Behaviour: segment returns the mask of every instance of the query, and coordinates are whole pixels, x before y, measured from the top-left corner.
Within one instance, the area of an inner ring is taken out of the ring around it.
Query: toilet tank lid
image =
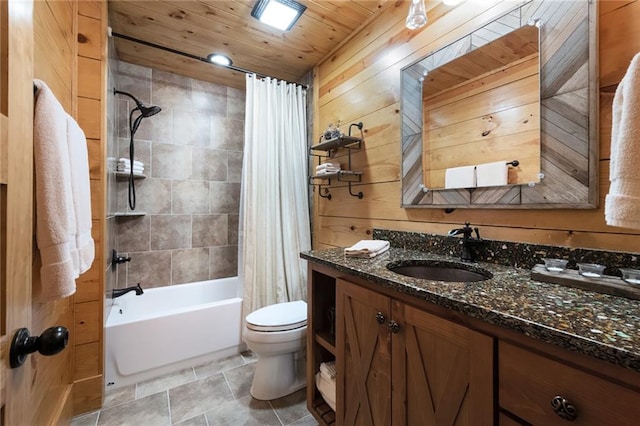
[[[261,308],[247,315],[246,320],[250,324],[258,326],[273,326],[288,325],[302,322],[306,322],[307,316],[307,304],[303,301],[296,301],[292,302],[280,303]]]

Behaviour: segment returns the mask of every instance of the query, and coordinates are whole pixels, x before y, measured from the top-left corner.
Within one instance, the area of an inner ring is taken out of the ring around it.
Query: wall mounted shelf
[[[132,212],[117,212],[113,215],[117,218],[124,217],[139,217],[144,216],[147,214],[144,212],[130,211]]]
[[[348,183],[349,194],[360,199],[364,196],[363,192],[354,193],[352,190],[352,183],[360,183],[364,172],[351,170],[351,158],[352,150],[357,150],[361,149],[364,139],[363,134],[363,123],[361,122],[349,125],[349,135],[342,135],[338,137],[330,139],[325,139],[321,136],[318,144],[314,145],[309,148],[309,155],[318,158],[318,165],[322,164],[324,159],[333,158],[336,152],[342,149],[346,149],[348,162],[346,169],[332,173],[309,175],[309,185],[318,186],[318,193],[320,197],[331,200],[332,196],[329,192],[329,187],[333,178],[336,182],[344,182]],[[351,136],[351,128],[354,126],[359,128],[361,134],[361,138]]]
[[[117,180],[124,180],[128,179],[130,175],[129,172],[122,172],[116,171],[115,174]],[[143,174],[138,174],[134,173],[133,178],[136,179],[145,179],[147,176]]]

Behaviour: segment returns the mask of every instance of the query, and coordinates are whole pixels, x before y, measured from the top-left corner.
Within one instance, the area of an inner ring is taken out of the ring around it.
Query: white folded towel
[[[128,158],[120,158],[118,162],[118,165],[122,164],[125,165],[130,166],[131,164],[130,159]],[[134,160],[133,163],[134,166],[144,167],[144,163],[138,160]]]
[[[362,240],[352,246],[344,249],[344,254],[348,257],[369,258],[373,258],[380,254],[386,252],[390,247],[389,241],[383,240]]]
[[[118,166],[116,170],[116,171],[121,172],[127,172],[127,173],[131,171],[131,168],[122,166]],[[135,165],[133,169],[134,173],[138,173],[142,174],[144,172],[144,168],[142,167],[135,167]]]
[[[324,379],[329,380],[335,380],[336,374],[335,360],[330,362],[322,363],[320,365],[320,372]]]
[[[336,385],[335,381],[326,380],[319,371],[315,376],[316,386],[326,403],[335,411],[336,409]]]
[[[323,163],[317,166],[316,165],[316,170],[329,169],[340,169],[341,167],[342,166],[338,163],[332,162],[326,162],[328,163]]]
[[[625,75],[616,90],[613,101],[612,120],[610,165],[610,188],[605,200],[605,217],[607,225],[621,227],[640,229],[640,169],[638,165],[640,161],[640,52],[633,58]]]
[[[475,171],[476,165],[466,166],[452,168],[447,168],[445,171],[445,189],[468,188],[472,188],[476,186],[476,173]]]
[[[339,169],[335,170],[323,169],[324,170],[320,170],[316,171],[316,176],[327,175],[332,175],[337,173],[341,170]]]
[[[508,184],[508,168],[507,161],[500,161],[476,165],[476,187],[503,186]]]

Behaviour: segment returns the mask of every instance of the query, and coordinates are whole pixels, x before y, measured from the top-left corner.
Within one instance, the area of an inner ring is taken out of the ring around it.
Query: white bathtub
[[[115,299],[106,323],[105,382],[108,390],[156,377],[201,363],[223,358],[241,352],[246,347],[241,339],[242,309],[242,300],[239,296],[240,289],[238,277],[148,289],[138,297],[132,292]]]

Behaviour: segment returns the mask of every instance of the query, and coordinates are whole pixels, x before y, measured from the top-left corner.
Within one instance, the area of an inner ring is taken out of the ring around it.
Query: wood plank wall
[[[76,13],[77,5],[71,0],[60,1],[54,0],[34,1],[34,77],[43,80],[51,89],[66,111],[73,114],[75,110],[76,82],[75,76],[76,58]],[[30,401],[33,408],[34,417],[31,424],[51,424],[70,415],[71,394],[70,367],[74,327],[73,322],[72,297],[44,304],[33,300],[32,335],[38,335],[47,328],[56,325],[61,325],[69,328],[71,339],[69,347],[59,354],[51,357],[33,356],[30,359],[33,374]],[[39,264],[36,264],[33,273],[34,286],[38,286],[39,276]]]
[[[77,280],[77,291],[74,297],[74,316],[75,338],[73,346],[73,361],[72,376],[74,384],[73,393],[73,412],[76,414],[101,408],[104,390],[103,370],[104,334],[103,320],[104,316],[105,271],[107,259],[105,246],[106,224],[105,204],[106,192],[106,176],[104,168],[106,160],[106,82],[107,52],[106,48],[107,2],[102,0],[86,1],[78,1],[77,68],[78,92],[77,102],[78,108],[77,120],[84,131],[88,142],[90,169],[92,216],[92,234],[95,245],[95,259],[91,268]]]
[[[640,0],[599,1],[600,109],[600,208],[587,210],[499,210],[458,209],[448,214],[442,209],[404,209],[400,207],[401,188],[400,107],[400,69],[431,52],[452,42],[513,7],[513,3],[505,1],[488,6],[482,2],[468,1],[457,7],[449,8],[436,0],[427,1],[429,24],[416,32],[404,28],[408,2],[386,2],[382,13],[316,67],[314,78],[315,123],[314,138],[318,137],[327,125],[339,120],[344,124],[363,121],[365,129],[365,147],[353,155],[351,168],[364,171],[363,182],[354,192],[363,191],[365,197],[361,200],[349,195],[346,188],[334,185],[331,200],[321,199],[315,192],[313,222],[314,248],[350,245],[359,240],[369,238],[374,227],[441,234],[467,221],[480,228],[481,235],[488,239],[633,252],[640,252],[640,232],[605,225],[603,203],[609,184],[608,179],[611,121],[611,105],[615,89],[634,54],[640,51]]]

